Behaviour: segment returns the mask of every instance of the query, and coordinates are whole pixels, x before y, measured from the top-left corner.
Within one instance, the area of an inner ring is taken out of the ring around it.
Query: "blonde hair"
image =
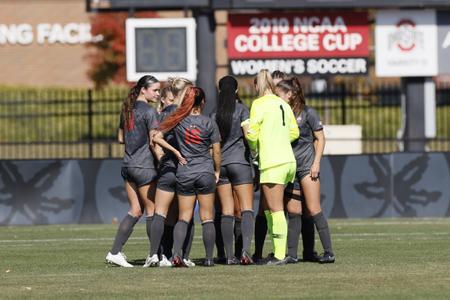
[[[259,97],[264,96],[265,92],[268,91],[273,94],[274,94],[275,90],[275,88],[272,77],[268,69],[262,69],[260,71],[255,79],[256,86],[257,88],[257,92]]]
[[[170,77],[167,81],[173,96],[174,96],[174,103],[178,106],[180,106],[183,100],[185,94],[188,87],[193,86],[193,83],[189,80],[185,78],[179,77]]]

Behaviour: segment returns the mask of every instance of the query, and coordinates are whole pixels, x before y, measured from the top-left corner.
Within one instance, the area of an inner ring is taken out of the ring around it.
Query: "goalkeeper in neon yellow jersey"
[[[255,83],[259,98],[253,101],[250,113],[250,118],[246,137],[252,152],[257,153],[259,157],[260,181],[268,209],[265,212],[269,233],[272,239],[274,250],[274,257],[267,263],[277,265],[285,263],[287,232],[287,225],[284,213],[283,198],[285,185],[295,180],[296,160],[290,143],[299,137],[299,129],[293,113],[289,105],[273,93],[274,87],[270,73],[266,70],[261,70],[255,79]]]

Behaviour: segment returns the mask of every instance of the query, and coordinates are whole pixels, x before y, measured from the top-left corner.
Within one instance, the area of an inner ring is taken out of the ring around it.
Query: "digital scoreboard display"
[[[195,22],[192,18],[182,19],[128,19],[126,24],[127,28],[126,42],[127,48],[127,79],[130,81],[136,81],[142,76],[150,74],[156,77],[160,80],[165,80],[169,77],[179,76],[194,80],[196,79],[196,61],[195,38]]]
[[[186,28],[140,28],[135,30],[136,50],[136,72],[183,72],[187,70],[186,33]]]

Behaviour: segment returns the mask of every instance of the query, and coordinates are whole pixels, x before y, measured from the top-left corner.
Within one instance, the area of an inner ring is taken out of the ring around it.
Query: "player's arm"
[[[214,167],[216,180],[216,184],[218,182],[220,174],[221,160],[221,150],[220,143],[221,142],[212,144],[212,155],[214,163]]]
[[[325,145],[325,138],[323,130],[317,130],[319,131],[314,131],[314,135],[315,139],[314,144],[315,151],[315,155],[313,163],[311,167],[310,174],[310,175],[313,179],[317,179],[319,177],[320,173],[320,166],[321,158],[322,158]]]
[[[158,145],[170,151],[176,156],[179,161],[179,163],[183,165],[187,164],[187,162],[186,160],[177,149],[170,145],[164,138],[162,132],[158,131],[156,131],[153,136],[153,142]]]
[[[260,108],[258,103],[254,103],[250,111],[250,118],[248,124],[247,134],[245,135],[248,142],[249,146],[252,151],[257,151],[257,146],[259,138],[260,130],[263,118],[263,112]]]
[[[122,128],[119,128],[118,130],[117,139],[120,144],[124,144],[124,132]]]

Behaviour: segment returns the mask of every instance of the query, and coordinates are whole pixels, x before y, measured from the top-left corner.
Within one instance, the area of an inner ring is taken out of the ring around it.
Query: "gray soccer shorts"
[[[193,173],[189,174],[185,174],[177,176],[176,192],[180,195],[188,196],[197,195],[201,195],[214,193],[216,188],[215,175],[210,173]]]
[[[140,187],[149,184],[158,178],[158,175],[155,169],[151,168],[144,168],[126,167],[122,167],[121,172],[121,174],[124,180],[134,183],[138,187]]]
[[[231,183],[232,185],[249,184],[253,184],[253,180],[252,167],[249,165],[235,163],[233,164],[229,164],[221,167],[220,176],[219,181],[217,185],[227,184]]]

